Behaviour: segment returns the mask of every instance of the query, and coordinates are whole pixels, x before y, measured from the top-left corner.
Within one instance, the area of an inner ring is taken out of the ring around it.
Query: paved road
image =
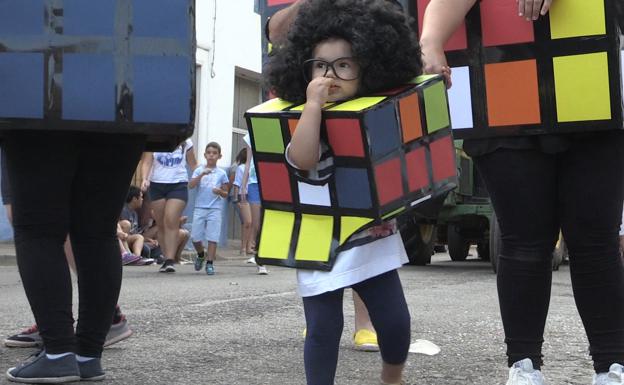
[[[305,384],[302,357],[304,319],[301,302],[296,293],[294,270],[272,267],[270,276],[256,276],[254,266],[244,264],[244,259],[227,249],[224,260],[217,263],[217,275],[211,277],[193,271],[192,265],[182,265],[174,275],[158,274],[156,266],[125,268],[120,303],[136,334],[129,339],[105,350],[103,362],[109,378],[101,384],[147,385],[162,384],[266,385],[271,384],[291,385]],[[400,271],[412,317],[412,339],[427,339],[439,345],[442,351],[436,356],[411,354],[408,360],[406,373],[409,384],[428,385],[462,384],[502,385],[506,378],[502,328],[499,318],[494,276],[489,265],[479,261],[451,262],[447,255],[436,254],[432,265],[425,267],[407,266]],[[551,384],[590,385],[592,372],[587,353],[587,344],[571,293],[568,266],[562,266],[561,270],[554,273],[552,298],[545,345],[546,364],[544,371]],[[345,300],[345,324],[336,384],[343,385],[378,384],[379,355],[352,350],[350,337],[353,333],[352,302]],[[0,335],[12,334],[17,327],[28,326],[32,320],[15,265],[0,266]],[[34,350],[0,348],[0,369],[4,371]],[[7,382],[1,377],[0,385]]]

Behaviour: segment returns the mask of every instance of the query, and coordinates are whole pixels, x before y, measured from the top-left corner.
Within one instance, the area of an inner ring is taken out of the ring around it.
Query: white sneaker
[[[546,382],[542,374],[539,370],[535,370],[530,359],[527,358],[520,361],[515,362],[509,371],[509,378],[506,385],[546,385]]]
[[[255,257],[256,256],[253,256],[248,259],[246,261],[247,264],[256,264]]]
[[[260,275],[268,275],[268,271],[266,267],[264,266],[258,266],[258,269],[257,274]]]
[[[592,385],[624,385],[624,366],[615,363],[610,366],[608,373],[594,374]]]

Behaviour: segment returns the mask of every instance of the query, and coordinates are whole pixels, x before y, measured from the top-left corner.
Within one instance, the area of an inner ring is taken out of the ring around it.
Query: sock
[[[202,252],[198,253],[198,258],[200,259],[204,259],[205,254],[202,250]]]
[[[212,265],[213,263],[214,262],[209,260],[207,261],[206,262],[206,263]]]
[[[75,353],[69,352],[65,352],[67,353],[53,354],[47,354],[46,352],[46,357],[49,359],[53,360],[61,358]]]
[[[76,355],[76,360],[81,363],[90,361],[95,359],[95,357],[87,357],[79,355]]]

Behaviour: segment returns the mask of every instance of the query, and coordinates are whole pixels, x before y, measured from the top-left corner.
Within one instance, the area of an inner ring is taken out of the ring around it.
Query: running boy
[[[206,259],[206,274],[211,275],[215,273],[213,264],[216,254],[217,243],[220,237],[221,221],[221,212],[224,200],[228,196],[229,180],[225,171],[217,167],[217,162],[221,157],[221,146],[215,142],[209,142],[206,147],[204,155],[207,163],[196,168],[189,183],[189,188],[193,189],[198,187],[195,203],[191,236],[193,244],[198,254],[194,266],[196,271],[200,271]],[[207,257],[205,257],[203,241],[208,241],[207,252]]]

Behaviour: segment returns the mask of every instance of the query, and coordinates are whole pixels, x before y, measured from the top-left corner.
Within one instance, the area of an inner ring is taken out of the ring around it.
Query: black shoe
[[[170,259],[166,259],[160,268],[159,271],[163,273],[174,273],[175,271],[174,265],[174,261]]]
[[[77,381],[81,379],[79,370],[75,355],[70,354],[57,359],[48,359],[44,350],[31,356],[25,361],[21,363],[17,366],[9,369],[5,374],[10,381],[24,383],[65,383]]]
[[[100,381],[105,378],[105,374],[101,366],[101,361],[98,357],[93,359],[85,362],[78,362],[78,364],[80,375],[80,381]]]

